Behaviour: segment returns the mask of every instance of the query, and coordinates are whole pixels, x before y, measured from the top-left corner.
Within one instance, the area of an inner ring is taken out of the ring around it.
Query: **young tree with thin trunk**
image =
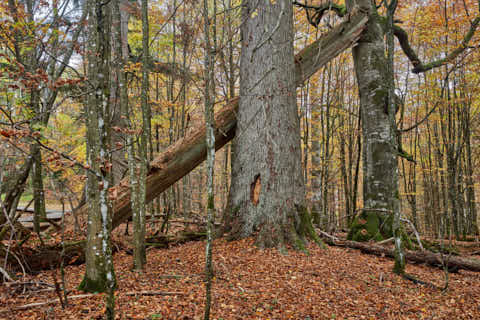
[[[212,27],[210,21],[208,0],[204,0],[203,5],[204,32],[205,40],[205,68],[204,75],[205,83],[204,94],[205,116],[207,159],[207,227],[206,260],[205,270],[206,292],[206,300],[205,305],[204,320],[210,319],[211,297],[211,291],[213,274],[212,257],[212,235],[215,209],[214,192],[214,175],[215,153],[215,138],[214,107],[215,92],[214,89],[215,85],[214,78],[214,65],[216,37],[216,22],[215,18],[216,12],[216,3],[214,0],[214,22]],[[213,46],[210,37],[211,28],[213,28]]]
[[[134,238],[134,261],[133,266],[134,270],[140,271],[144,269],[146,261],[145,240],[146,216],[146,178],[149,162],[149,144],[151,132],[150,125],[150,114],[148,98],[149,94],[149,72],[148,68],[149,54],[149,33],[148,10],[148,0],[142,0],[142,4],[141,8],[142,14],[142,66],[141,70],[142,74],[141,95],[142,123],[142,132],[140,138],[139,153],[140,159],[140,165],[138,181],[138,208],[137,215],[133,216]]]
[[[83,6],[79,6],[75,9],[82,9],[77,21],[69,21],[77,23],[76,27],[62,27],[61,21],[69,20],[65,10],[59,11],[57,1],[51,4],[49,32],[38,32],[37,21],[43,13],[40,13],[38,2],[33,0],[21,1],[8,0],[5,5],[6,13],[11,19],[6,19],[1,22],[9,32],[3,33],[0,42],[2,48],[9,48],[13,59],[17,63],[0,63],[0,72],[8,72],[17,75],[19,79],[28,80],[21,85],[26,93],[27,108],[29,116],[28,122],[30,131],[40,133],[42,127],[47,126],[57,98],[61,88],[47,84],[55,83],[62,78],[69,63],[80,36],[84,28],[83,23],[86,16],[86,11]],[[31,176],[32,185],[34,196],[35,223],[37,231],[39,220],[45,217],[45,206],[42,167],[41,146],[33,138],[30,142],[29,154],[21,168],[14,173],[8,178],[9,182],[0,186],[0,193],[5,194],[3,202],[6,212],[14,212],[26,185],[29,176]],[[70,33],[71,37],[68,41],[60,39],[59,34],[63,32]],[[0,218],[0,224],[4,224],[6,217],[2,214]],[[16,120],[15,110],[10,114],[11,120]]]
[[[84,277],[78,289],[89,292],[108,292],[106,312],[108,319],[114,319],[114,291],[116,284],[114,271],[110,236],[111,228],[111,200],[109,196],[109,189],[112,185],[110,142],[110,107],[109,82],[111,57],[110,40],[111,5],[90,0],[87,2],[88,18],[88,59],[87,73],[90,92],[86,100],[87,130],[87,163],[90,169],[87,178],[88,223],[86,251],[86,269]]]

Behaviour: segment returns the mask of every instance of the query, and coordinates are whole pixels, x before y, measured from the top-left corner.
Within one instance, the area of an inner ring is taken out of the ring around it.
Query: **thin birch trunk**
[[[205,85],[204,97],[205,113],[206,139],[207,155],[207,230],[206,257],[205,273],[206,291],[206,298],[205,305],[204,320],[210,319],[211,298],[213,270],[212,265],[212,235],[215,209],[214,192],[214,173],[215,155],[214,112],[213,108],[215,99],[214,90],[215,85],[214,80],[214,59],[216,51],[216,1],[214,0],[213,5],[213,46],[210,37],[211,28],[210,24],[208,0],[204,0],[203,5],[204,32],[205,38],[205,69],[204,73]]]

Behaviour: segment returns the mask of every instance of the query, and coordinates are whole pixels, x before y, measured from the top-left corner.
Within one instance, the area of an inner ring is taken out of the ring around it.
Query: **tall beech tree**
[[[150,164],[146,182],[147,192],[147,202],[151,201],[192,170],[205,160],[207,154],[205,126],[198,126],[189,131],[185,136],[156,157]],[[358,39],[367,22],[365,14],[360,13],[351,17],[351,19],[340,24],[298,53],[295,57],[295,86],[299,86],[313,74],[336,56],[355,43]],[[227,105],[215,114],[215,150],[221,148],[234,137],[237,129],[237,121],[236,117],[239,103],[238,97],[230,101]],[[131,203],[132,190],[128,186],[128,177],[114,187],[117,196],[113,201],[113,209],[114,213],[112,227],[116,228],[130,217],[132,213]],[[78,209],[78,215],[87,212],[87,205]],[[227,231],[231,226],[227,217],[226,225]],[[251,126],[248,130],[254,130]]]
[[[401,248],[401,230],[398,219],[400,212],[400,198],[398,188],[398,155],[412,161],[411,157],[402,150],[400,134],[396,126],[395,111],[401,102],[394,96],[393,69],[393,51],[389,51],[391,55],[387,61],[384,39],[385,34],[392,33],[397,37],[403,51],[414,66],[413,73],[425,72],[453,61],[467,48],[480,22],[480,16],[471,21],[470,29],[465,36],[461,44],[444,58],[425,64],[419,58],[409,43],[407,34],[401,27],[393,24],[393,15],[396,1],[387,1],[387,17],[380,16],[375,0],[346,0],[346,8],[332,2],[327,2],[317,7],[298,4],[308,10],[314,9],[315,15],[308,16],[310,24],[317,25],[326,11],[331,10],[340,16],[350,15],[358,11],[366,13],[369,19],[367,26],[357,44],[352,50],[359,89],[362,127],[364,146],[362,155],[363,159],[363,195],[364,207],[354,221],[349,234],[349,238],[358,241],[373,240],[381,240],[395,235],[397,252],[395,271],[402,274],[404,266],[400,252]],[[393,38],[389,38],[389,50],[393,48]]]

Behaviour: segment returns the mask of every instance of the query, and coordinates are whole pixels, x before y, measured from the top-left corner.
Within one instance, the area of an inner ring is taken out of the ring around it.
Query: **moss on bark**
[[[108,286],[109,282],[107,278],[107,274],[106,272],[99,275],[98,279],[93,279],[85,275],[81,283],[79,284],[78,289],[85,292],[95,293],[99,293],[108,292],[109,290]],[[114,282],[112,290],[116,290],[117,286],[115,274],[113,268],[110,272]]]
[[[347,238],[350,240],[361,242],[373,240],[377,241],[381,241],[388,238],[393,236],[391,225],[392,226],[393,217],[391,216],[386,217],[376,212],[364,210],[354,219]]]
[[[299,228],[300,229],[299,233],[308,238],[312,240],[318,245],[323,248],[326,248],[326,246],[315,231],[312,222],[312,217],[311,215],[305,207],[299,207],[298,210],[298,214],[300,219]]]
[[[100,293],[107,292],[106,277],[103,277],[98,280],[91,279],[87,277],[84,277],[81,283],[79,284],[78,289],[85,292],[98,293]]]
[[[350,228],[347,238],[349,240],[360,242],[372,241],[380,241],[388,239],[394,236],[392,228],[393,220],[393,215],[369,210],[363,210],[360,214],[356,216]],[[408,249],[412,249],[414,246],[410,238],[402,226],[400,231],[402,240],[402,245]]]
[[[309,211],[303,206],[296,205],[294,209],[287,220],[287,224],[283,226],[277,226],[285,230],[285,231],[283,236],[275,236],[272,234],[266,238],[265,234],[261,235],[257,238],[257,245],[261,247],[277,247],[280,251],[284,252],[285,248],[285,245],[290,245],[296,250],[302,251],[308,254],[307,245],[307,241],[311,240],[323,248],[327,248],[315,231],[312,222],[312,217]]]

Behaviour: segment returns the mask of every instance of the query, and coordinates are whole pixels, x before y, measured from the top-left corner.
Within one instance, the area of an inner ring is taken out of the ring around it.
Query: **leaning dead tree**
[[[184,138],[168,148],[151,162],[146,182],[147,194],[147,202],[151,201],[181,178],[191,171],[206,159],[206,138],[204,123],[189,130]],[[296,85],[299,86],[319,69],[342,52],[355,44],[358,40],[367,23],[368,19],[363,13],[358,13],[339,25],[304,49],[295,56],[296,72]],[[238,107],[238,99],[234,99],[215,114],[215,150],[219,149],[235,137],[236,121],[235,112]],[[130,199],[131,195],[128,179],[124,179],[112,189],[110,194],[113,200],[113,220],[112,227],[115,228],[128,219],[131,215]],[[86,206],[79,208],[79,213],[86,213]]]

